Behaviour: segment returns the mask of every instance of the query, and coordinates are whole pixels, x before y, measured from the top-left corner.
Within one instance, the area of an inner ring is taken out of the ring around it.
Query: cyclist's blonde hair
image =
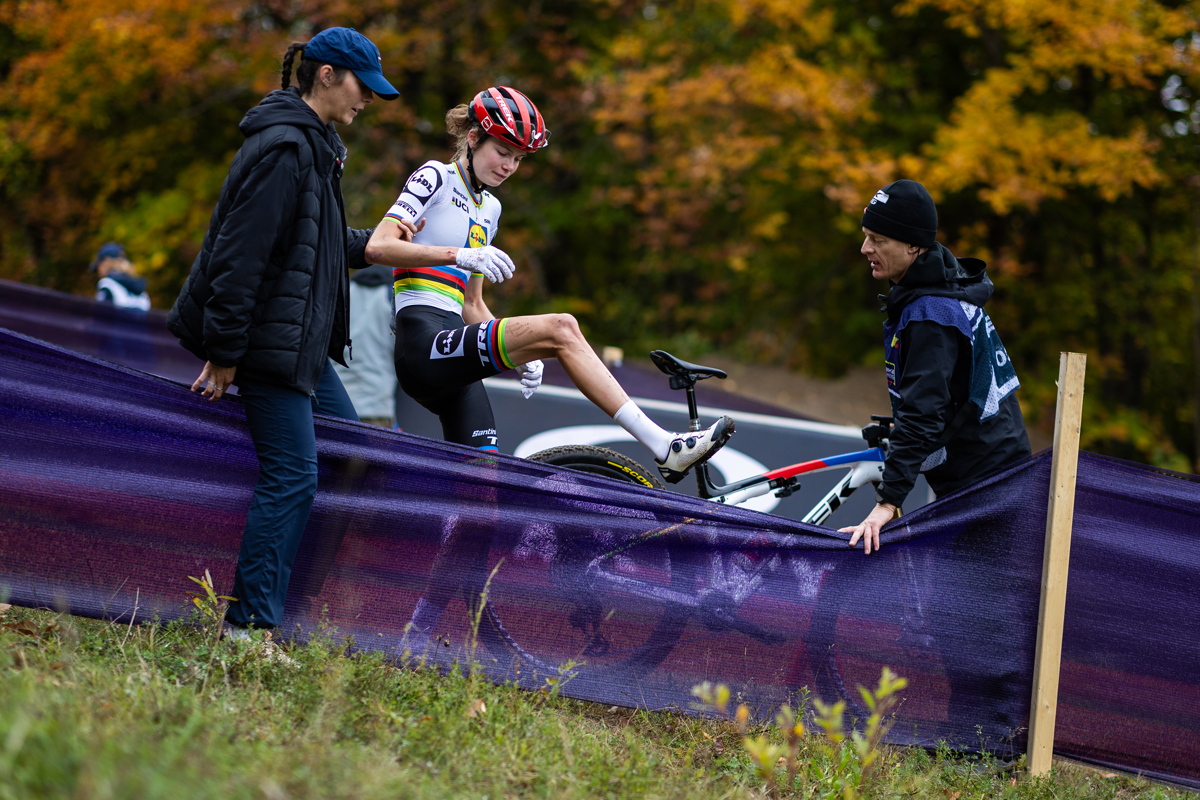
[[[471,121],[467,104],[461,104],[449,110],[446,114],[445,119],[448,132],[454,140],[455,150],[454,159],[460,159],[466,156],[468,144],[468,135],[471,130],[477,131],[477,142],[482,142],[484,136],[482,127],[477,123]]]

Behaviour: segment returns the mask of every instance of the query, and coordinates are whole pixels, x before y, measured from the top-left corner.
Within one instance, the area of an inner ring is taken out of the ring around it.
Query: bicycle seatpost
[[[689,431],[697,431],[701,430],[700,418],[699,417],[698,405],[695,394],[695,386],[693,382],[686,385],[686,394],[688,405],[690,419],[689,426]]]
[[[701,431],[700,418],[695,393],[695,384],[700,380],[711,377],[726,378],[727,374],[723,370],[683,361],[661,349],[650,352],[651,359],[660,370],[669,376],[669,385],[672,390],[686,389],[690,420],[690,431]]]

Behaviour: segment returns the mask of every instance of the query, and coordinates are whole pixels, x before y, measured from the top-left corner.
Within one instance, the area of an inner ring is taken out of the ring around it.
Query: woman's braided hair
[[[312,93],[317,73],[323,63],[302,56],[295,75],[298,90],[302,96],[307,96]],[[306,49],[307,43],[293,42],[288,48],[283,58],[282,65],[281,88],[287,89],[291,81],[291,75],[296,54]],[[349,69],[331,64],[334,69],[334,75],[335,81],[340,81]]]

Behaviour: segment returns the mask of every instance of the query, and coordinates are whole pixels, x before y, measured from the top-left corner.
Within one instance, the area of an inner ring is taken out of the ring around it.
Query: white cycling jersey
[[[457,162],[444,163],[431,159],[410,176],[398,198],[383,218],[414,223],[423,218],[426,226],[414,236],[414,243],[448,247],[482,247],[490,244],[495,236],[501,211],[500,201],[487,191],[477,194],[471,189],[469,179]],[[461,314],[465,289],[471,273],[456,266],[445,266],[412,268],[394,268],[393,273],[396,309],[417,305],[430,306]]]

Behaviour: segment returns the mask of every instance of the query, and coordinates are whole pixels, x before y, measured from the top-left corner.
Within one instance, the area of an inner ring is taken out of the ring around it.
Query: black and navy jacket
[[[1030,454],[1030,446],[1015,391],[1020,383],[993,324],[983,308],[994,289],[981,259],[958,259],[940,243],[918,257],[900,282],[892,285],[886,300],[885,363],[895,427],[876,499],[901,506],[921,472],[938,496],[960,489]]]
[[[372,231],[347,228],[340,183],[346,151],[332,125],[325,125],[294,88],[273,91],[245,115],[239,127],[247,138],[234,159],[211,219],[210,227],[185,284],[168,317],[168,327],[192,353],[219,366],[238,366],[237,378],[249,377],[311,393],[330,358],[341,363],[349,340],[349,269],[365,267],[364,249]]]

